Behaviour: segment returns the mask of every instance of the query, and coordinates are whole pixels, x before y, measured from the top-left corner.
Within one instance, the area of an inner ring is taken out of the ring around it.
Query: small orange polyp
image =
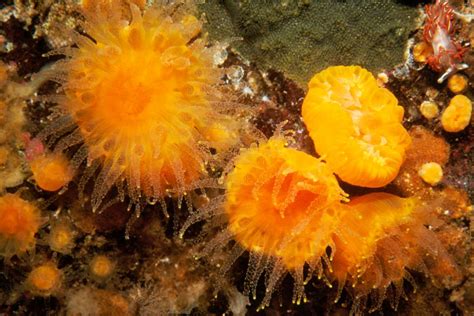
[[[39,211],[36,206],[14,194],[6,194],[0,198],[0,255],[8,258],[14,255],[21,254],[33,248],[35,244],[35,234],[38,230],[42,222]]]
[[[90,264],[90,271],[93,276],[99,279],[104,279],[110,276],[112,273],[114,269],[114,262],[111,261],[107,256],[103,255],[96,255],[92,260]]]
[[[51,262],[46,263],[36,267],[32,270],[28,276],[27,281],[31,291],[36,295],[47,296],[51,295],[53,293],[60,287],[62,274],[55,264]]]
[[[423,164],[418,171],[419,176],[427,183],[433,186],[437,185],[442,179],[443,175],[443,171],[441,165],[435,162],[430,162]]]
[[[464,92],[467,88],[469,83],[467,77],[461,74],[453,74],[448,80],[448,87],[450,91],[456,94],[458,94]]]
[[[74,173],[67,159],[63,154],[53,153],[45,153],[47,154],[40,155],[34,158],[30,163],[31,170],[33,174],[33,177],[37,185],[42,189],[46,191],[57,191],[70,182],[73,177]]]
[[[224,206],[229,219],[229,230],[234,233],[236,239],[245,249],[282,259],[288,269],[302,267],[306,261],[322,256],[330,242],[331,232],[337,224],[337,217],[334,213],[333,205],[345,197],[333,175],[323,162],[305,153],[285,147],[285,139],[270,139],[267,143],[244,151],[235,162],[235,168],[227,177],[227,198]],[[302,222],[307,224],[301,227]]]
[[[443,127],[445,131],[450,132],[459,132],[463,130],[470,124],[472,112],[472,104],[471,100],[467,97],[463,95],[457,95],[452,98],[448,106],[444,111],[441,117],[441,122]]]
[[[71,224],[65,220],[59,220],[51,225],[50,232],[48,237],[48,241],[50,248],[54,251],[65,254],[70,252],[74,245],[75,237],[76,233],[73,228]]]
[[[424,41],[417,43],[413,48],[413,56],[415,61],[418,62],[422,63],[426,63],[429,57],[433,54],[433,50],[431,45]]]
[[[314,76],[309,83],[309,90],[303,104],[302,111],[303,118],[315,145],[317,151],[323,158],[329,166],[342,180],[351,184],[366,187],[381,187],[391,182],[396,176],[405,157],[405,152],[411,141],[407,132],[403,127],[401,123],[404,111],[398,104],[397,99],[389,90],[379,87],[373,75],[363,68],[356,66],[336,66],[330,67]]]

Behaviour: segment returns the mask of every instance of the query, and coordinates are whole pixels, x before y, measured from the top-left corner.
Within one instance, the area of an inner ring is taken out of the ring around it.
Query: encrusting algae
[[[378,86],[375,78],[370,72],[358,66],[336,66],[330,67],[315,75],[309,83],[309,90],[304,100],[302,108],[302,115],[318,153],[328,164],[333,171],[344,181],[354,185],[373,188],[385,186],[395,178],[405,158],[405,152],[411,142],[409,135],[402,125],[404,110],[398,103],[396,97],[387,89]]]
[[[423,180],[424,181],[429,184],[433,186],[438,184],[442,179],[443,175],[443,171],[441,165],[435,162],[427,162],[429,163],[424,163],[420,168],[418,172],[418,173]]]

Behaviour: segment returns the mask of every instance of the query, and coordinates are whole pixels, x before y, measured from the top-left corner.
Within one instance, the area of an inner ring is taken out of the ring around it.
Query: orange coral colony
[[[395,299],[391,300],[395,309],[402,292],[404,279],[411,281],[411,277],[406,268],[427,273],[434,277],[459,280],[460,275],[456,265],[446,251],[434,232],[426,227],[436,222],[435,215],[424,209],[421,201],[416,198],[402,198],[386,193],[373,193],[354,198],[341,212],[341,228],[334,233],[335,251],[332,263],[332,274],[342,287],[346,281],[351,284],[357,298],[365,297],[373,291],[377,291],[379,295],[374,307],[375,310],[380,306],[390,285],[394,286]]]
[[[66,157],[60,153],[45,153],[47,154],[40,155],[34,158],[30,163],[31,170],[33,174],[33,178],[38,186],[42,189],[48,191],[56,191],[60,189],[70,182],[74,173]]]
[[[19,255],[33,248],[35,244],[35,234],[38,230],[41,224],[40,212],[34,205],[29,202],[24,200],[18,196],[13,194],[6,194],[0,198],[0,255],[9,258],[14,255]]]
[[[330,67],[315,75],[309,83],[309,90],[303,104],[302,115],[318,153],[322,156],[329,166],[342,180],[351,184],[366,187],[381,187],[391,182],[396,176],[405,158],[405,152],[410,143],[410,137],[401,123],[404,111],[398,104],[397,99],[389,90],[379,87],[373,75],[366,70],[358,66],[336,66]]]
[[[234,233],[236,239],[245,249],[281,258],[288,269],[302,267],[304,263],[322,255],[330,241],[330,235],[336,224],[335,215],[326,210],[335,203],[340,201],[344,196],[334,176],[323,162],[303,152],[285,146],[285,139],[271,139],[267,143],[241,153],[235,163],[235,168],[228,176],[226,184],[227,188],[227,197],[224,207],[229,219],[229,230]]]
[[[214,66],[213,60],[214,48],[206,46],[205,39],[199,37],[201,23],[193,16],[168,8],[148,8],[142,13],[137,6],[130,4],[131,18],[126,18],[110,3],[111,8],[87,15],[85,27],[89,37],[77,35],[77,48],[71,48],[67,53],[70,57],[60,63],[64,73],[61,78],[66,96],[59,106],[72,117],[73,123],[62,116],[56,126],[43,133],[60,139],[58,146],[63,149],[85,142],[73,160],[87,159],[89,166],[100,162],[102,168],[96,180],[91,200],[94,211],[98,208],[104,197],[113,185],[126,182],[129,195],[133,201],[139,200],[142,192],[149,199],[160,199],[169,194],[183,195],[188,186],[200,178],[205,172],[205,165],[210,159],[210,148],[214,148],[208,138],[208,123],[221,121],[225,116],[218,107],[224,102],[223,92],[217,88],[221,71]],[[77,125],[78,129],[71,132],[72,125]],[[168,16],[167,11],[173,11],[173,16]]]
[[[90,272],[92,276],[100,280],[108,278],[113,272],[115,267],[115,264],[107,256],[103,255],[96,255],[91,261],[89,266]]]

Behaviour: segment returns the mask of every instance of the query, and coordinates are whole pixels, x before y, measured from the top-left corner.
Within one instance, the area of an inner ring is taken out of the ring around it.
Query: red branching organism
[[[424,39],[427,43],[431,44],[433,52],[428,58],[427,63],[432,69],[438,72],[444,72],[437,81],[441,83],[454,72],[467,68],[467,64],[463,64],[463,55],[466,49],[453,40],[453,36],[455,28],[453,23],[454,17],[453,9],[447,0],[437,0],[434,4],[425,6],[425,11],[427,16],[423,31],[423,35]]]

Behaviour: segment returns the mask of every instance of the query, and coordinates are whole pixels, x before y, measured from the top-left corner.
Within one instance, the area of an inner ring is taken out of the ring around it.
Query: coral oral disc
[[[376,80],[367,70],[357,66],[336,66],[330,67],[314,76],[309,84],[309,91],[304,101],[302,111],[303,118],[318,151],[334,172],[343,180],[351,184],[366,187],[381,187],[392,181],[396,176],[405,156],[405,151],[411,142],[408,134],[401,124],[403,116],[403,108],[398,106],[397,99],[387,89],[378,87]]]

